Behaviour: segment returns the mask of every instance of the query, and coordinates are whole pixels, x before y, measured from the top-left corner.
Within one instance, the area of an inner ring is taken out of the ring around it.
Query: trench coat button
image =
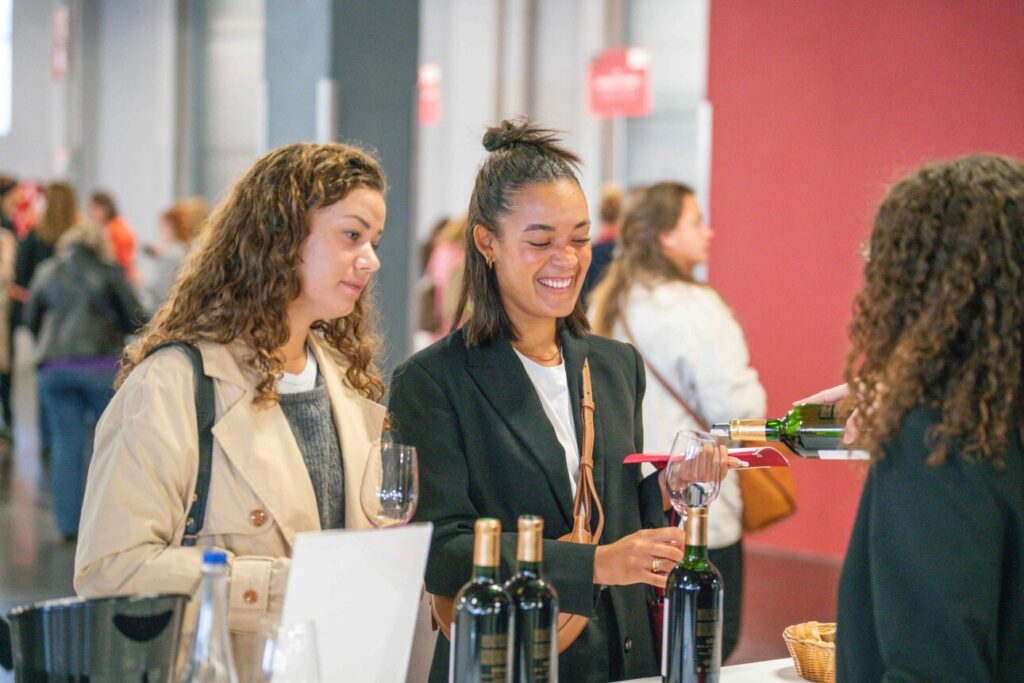
[[[245,591],[242,596],[244,602],[248,604],[253,604],[257,602],[259,598],[258,593],[254,590],[249,589]]]
[[[255,527],[262,527],[267,521],[268,517],[266,511],[262,509],[256,509],[250,512],[249,517],[250,524]]]
[[[624,641],[624,648],[625,652],[630,653],[633,648],[633,639],[628,637]]]

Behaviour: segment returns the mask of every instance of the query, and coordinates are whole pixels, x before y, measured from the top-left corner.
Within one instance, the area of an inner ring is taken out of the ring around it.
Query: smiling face
[[[382,235],[386,211],[383,195],[378,191],[366,188],[357,188],[340,201],[315,211],[309,216],[310,231],[300,248],[301,261],[299,265],[300,293],[289,305],[288,315],[293,327],[297,324],[307,326],[318,320],[332,320],[344,317],[352,312],[360,295],[367,285],[371,277],[381,266],[375,251]]]
[[[682,271],[690,274],[694,267],[708,260],[710,244],[713,233],[704,220],[699,204],[693,194],[688,194],[683,197],[682,211],[675,227],[658,235],[661,249],[666,258]]]
[[[481,225],[474,229],[474,239],[479,250],[494,261],[494,269],[505,310],[521,334],[535,324],[546,325],[572,314],[587,270],[591,262],[590,223],[586,201],[578,183],[564,180],[559,182],[528,184],[518,189],[512,199],[510,210],[500,218],[502,233],[500,239]]]

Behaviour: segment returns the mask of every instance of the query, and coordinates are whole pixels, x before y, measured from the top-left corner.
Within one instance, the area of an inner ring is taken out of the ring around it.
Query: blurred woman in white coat
[[[749,354],[742,330],[718,291],[693,279],[694,267],[707,261],[712,235],[691,187],[675,182],[660,182],[643,190],[625,216],[621,236],[621,253],[593,295],[590,317],[595,332],[632,343],[642,355],[647,369],[648,385],[642,408],[646,451],[667,453],[678,429],[702,429],[709,423],[738,418],[762,418],[766,410],[765,392],[749,362]],[[725,594],[723,661],[738,641],[743,577],[742,539],[742,499],[736,472],[723,479],[720,496],[709,512],[709,557],[723,575]]]

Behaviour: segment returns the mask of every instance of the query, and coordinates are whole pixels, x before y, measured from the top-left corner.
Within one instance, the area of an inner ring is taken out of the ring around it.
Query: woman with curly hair
[[[137,342],[126,350],[117,393],[99,422],[81,522],[75,574],[75,589],[84,596],[160,591],[192,593],[198,584],[203,546],[225,549],[232,565],[228,618],[238,653],[265,613],[281,610],[292,544],[298,532],[368,526],[359,508],[359,487],[370,445],[381,437],[383,384],[372,361],[379,342],[373,330],[374,309],[367,292],[380,263],[375,253],[385,222],[385,177],[377,162],[361,150],[342,144],[294,144],[271,151],[255,163],[214,213],[171,292]],[[194,548],[182,545],[199,465],[194,370],[184,350],[161,347],[172,341],[197,346],[215,393],[214,449],[206,516]]]
[[[866,255],[865,286],[856,300],[845,379],[852,388],[850,402],[858,412],[859,442],[872,451],[872,461],[840,581],[837,650],[837,680],[1019,680],[1024,668],[1024,455],[1021,444],[1024,408],[1024,165],[998,156],[973,156],[923,167],[890,189],[877,214]]]

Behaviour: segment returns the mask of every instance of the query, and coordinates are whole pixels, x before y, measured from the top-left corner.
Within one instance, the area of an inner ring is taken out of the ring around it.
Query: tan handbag
[[[739,471],[739,484],[743,501],[742,523],[744,532],[755,533],[791,516],[796,510],[795,495],[795,482],[792,471],[788,468],[760,468]],[[646,361],[623,316],[618,317],[627,338],[641,356],[648,371],[659,383],[704,431],[708,431],[710,427],[705,419],[696,412],[653,366]],[[767,445],[751,443],[747,446]]]
[[[582,373],[583,381],[583,397],[581,403],[581,415],[583,431],[579,478],[573,509],[573,530],[557,540],[596,545],[600,540],[603,530],[603,511],[593,479],[594,403],[588,362],[584,361]],[[589,619],[580,615],[560,612],[558,623],[558,652],[564,652],[586,628]],[[445,636],[450,639],[451,626],[454,616],[454,597],[428,594],[434,626],[441,629]],[[596,518],[596,527],[591,526]]]

